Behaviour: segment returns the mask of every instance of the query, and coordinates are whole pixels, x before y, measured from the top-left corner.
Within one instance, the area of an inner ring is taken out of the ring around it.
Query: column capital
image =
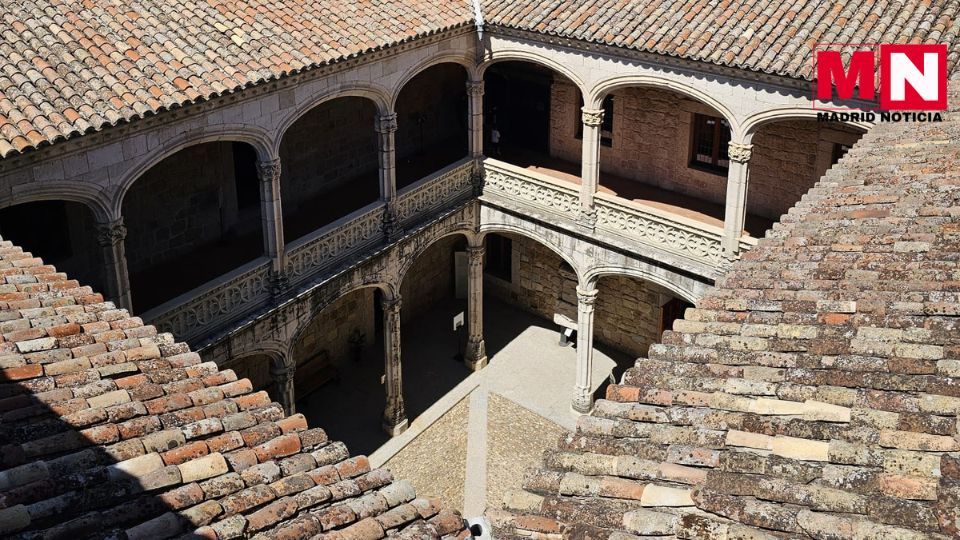
[[[579,304],[582,305],[593,306],[595,302],[598,293],[597,289],[588,290],[581,288],[579,285],[576,290]]]
[[[281,163],[279,158],[270,160],[257,162],[257,170],[259,178],[262,182],[271,183],[279,179],[281,172]]]
[[[600,126],[602,124],[604,116],[604,109],[588,109],[585,107],[580,108],[582,112],[581,116],[583,124],[587,126],[596,127]]]
[[[728,154],[730,161],[741,163],[746,163],[751,159],[753,144],[744,144],[731,141],[728,145]]]
[[[388,113],[382,113],[377,115],[375,128],[378,133],[383,134],[396,132],[398,128],[397,117],[397,112],[390,112]]]
[[[402,299],[398,296],[394,298],[383,297],[381,304],[383,309],[384,313],[390,313],[394,314],[399,313],[402,303]]]
[[[483,80],[477,81],[471,81],[466,81],[467,94],[472,97],[482,97],[484,93],[485,89],[485,85]]]
[[[127,233],[123,218],[121,217],[112,221],[104,223],[99,223],[96,225],[97,239],[98,244],[102,247],[114,246],[124,241],[126,237]]]
[[[295,364],[285,365],[271,366],[270,371],[271,376],[278,381],[286,381],[295,377],[296,366]]]

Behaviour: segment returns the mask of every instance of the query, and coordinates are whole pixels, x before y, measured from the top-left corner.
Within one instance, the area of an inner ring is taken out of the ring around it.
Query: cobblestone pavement
[[[490,393],[488,403],[486,505],[491,508],[499,508],[506,494],[511,491],[520,489],[525,471],[540,464],[543,451],[555,447],[558,439],[569,431],[568,430],[496,393]]]
[[[459,511],[463,511],[467,447],[466,427],[468,422],[469,406],[469,400],[464,398],[393,457],[383,465],[390,470],[396,478],[404,478],[411,482],[419,496],[438,499],[441,503],[442,507]]]

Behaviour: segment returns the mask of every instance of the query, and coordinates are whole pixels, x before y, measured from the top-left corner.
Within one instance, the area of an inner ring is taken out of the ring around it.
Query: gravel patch
[[[520,489],[527,469],[541,466],[544,451],[556,447],[558,439],[567,432],[563,427],[533,412],[498,394],[491,392],[489,396],[488,409],[488,418],[487,491],[486,502],[488,508],[501,508],[506,494],[512,491]]]
[[[433,424],[383,465],[393,473],[395,478],[408,480],[414,487],[418,497],[430,498],[439,500],[442,508],[462,511],[464,500],[464,488],[466,471],[467,433],[469,406],[469,395],[459,402]]]

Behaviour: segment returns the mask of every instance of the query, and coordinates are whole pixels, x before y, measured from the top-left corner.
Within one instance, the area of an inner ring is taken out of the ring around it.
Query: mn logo
[[[862,50],[862,46],[842,44],[818,45],[814,58],[816,76],[815,97],[820,101],[857,100],[870,103],[868,107],[857,107],[865,110],[898,111],[906,110],[923,111],[941,111],[947,109],[947,45],[881,44],[878,50]],[[880,72],[879,102],[876,95],[876,61],[879,56]],[[861,50],[847,51],[848,63],[844,63],[844,49],[855,47]]]

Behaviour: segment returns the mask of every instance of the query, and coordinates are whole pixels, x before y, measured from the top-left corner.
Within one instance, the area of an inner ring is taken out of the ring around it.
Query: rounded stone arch
[[[724,117],[730,125],[733,140],[738,140],[743,134],[740,120],[728,107],[705,91],[674,78],[648,74],[637,74],[612,77],[597,82],[589,93],[584,93],[584,103],[593,108],[599,108],[607,94],[618,89],[633,87],[641,87],[656,88],[671,91],[710,106]]]
[[[397,101],[402,91],[410,81],[433,66],[446,63],[457,64],[461,66],[465,69],[467,76],[467,80],[478,80],[478,69],[474,61],[468,56],[461,54],[449,52],[430,57],[407,69],[392,88],[387,102],[389,111],[396,111]]]
[[[110,197],[104,190],[86,183],[76,182],[57,182],[54,183],[28,184],[16,190],[16,195],[5,195],[0,198],[0,208],[5,208],[25,203],[47,201],[68,201],[82,204],[89,209],[98,223],[105,223],[116,219],[120,216],[119,212],[113,212]]]
[[[487,57],[477,68],[477,76],[482,80],[488,68],[497,63],[511,61],[524,61],[536,64],[553,71],[562,75],[572,82],[580,92],[582,96],[587,96],[586,87],[584,79],[565,66],[553,60],[546,56],[527,51],[510,49],[501,49],[490,53]]]
[[[350,97],[364,98],[372,102],[379,114],[385,114],[391,110],[392,98],[391,91],[379,84],[359,82],[346,82],[312,96],[305,102],[296,107],[279,120],[274,130],[273,145],[270,151],[275,155],[279,155],[280,145],[288,129],[301,118],[315,108],[325,103],[339,98]],[[371,130],[375,126],[370,126]]]
[[[683,286],[663,277],[639,268],[634,268],[619,266],[598,266],[588,269],[582,281],[591,288],[595,287],[600,278],[607,276],[626,276],[640,279],[652,283],[669,291],[685,301],[695,304],[701,298],[702,294],[688,287]]]
[[[488,233],[504,233],[513,234],[524,237],[539,243],[551,250],[572,268],[576,276],[579,284],[585,284],[584,279],[586,275],[580,263],[574,258],[565,253],[562,249],[546,238],[524,228],[507,224],[485,224],[480,226],[480,233],[477,240],[482,242]]]
[[[457,235],[463,235],[469,245],[476,245],[480,238],[473,229],[460,223],[455,223],[438,231],[426,241],[415,246],[412,252],[404,254],[396,272],[397,292],[403,283],[407,273],[417,260],[432,246],[441,240],[447,237]]]
[[[248,350],[234,356],[227,361],[218,366],[222,370],[227,369],[231,369],[231,366],[249,358],[259,356],[267,357],[270,361],[270,367],[282,367],[288,365],[288,357],[286,353],[284,344],[276,341],[269,341],[265,342],[257,342],[257,349]]]
[[[394,299],[398,297],[398,287],[391,283],[375,279],[365,280],[360,273],[354,272],[357,278],[350,278],[340,286],[327,292],[321,293],[322,297],[314,300],[310,305],[309,310],[299,317],[294,330],[287,341],[283,346],[284,357],[293,362],[293,353],[296,345],[314,320],[318,316],[328,307],[345,296],[355,291],[367,288],[379,289],[387,300]]]
[[[136,162],[123,176],[111,198],[110,207],[111,215],[120,216],[122,212],[123,201],[132,186],[145,174],[165,159],[185,149],[202,144],[214,142],[235,142],[249,144],[255,151],[259,161],[268,161],[274,159],[277,154],[273,149],[279,144],[268,131],[255,126],[230,124],[212,127],[201,132],[189,131],[178,134]]]
[[[743,120],[741,138],[740,142],[744,144],[750,144],[753,137],[761,127],[773,122],[795,120],[816,120],[818,111],[810,107],[782,107],[763,111],[749,116]],[[870,122],[848,121],[842,123],[847,126],[866,132],[874,125]]]

